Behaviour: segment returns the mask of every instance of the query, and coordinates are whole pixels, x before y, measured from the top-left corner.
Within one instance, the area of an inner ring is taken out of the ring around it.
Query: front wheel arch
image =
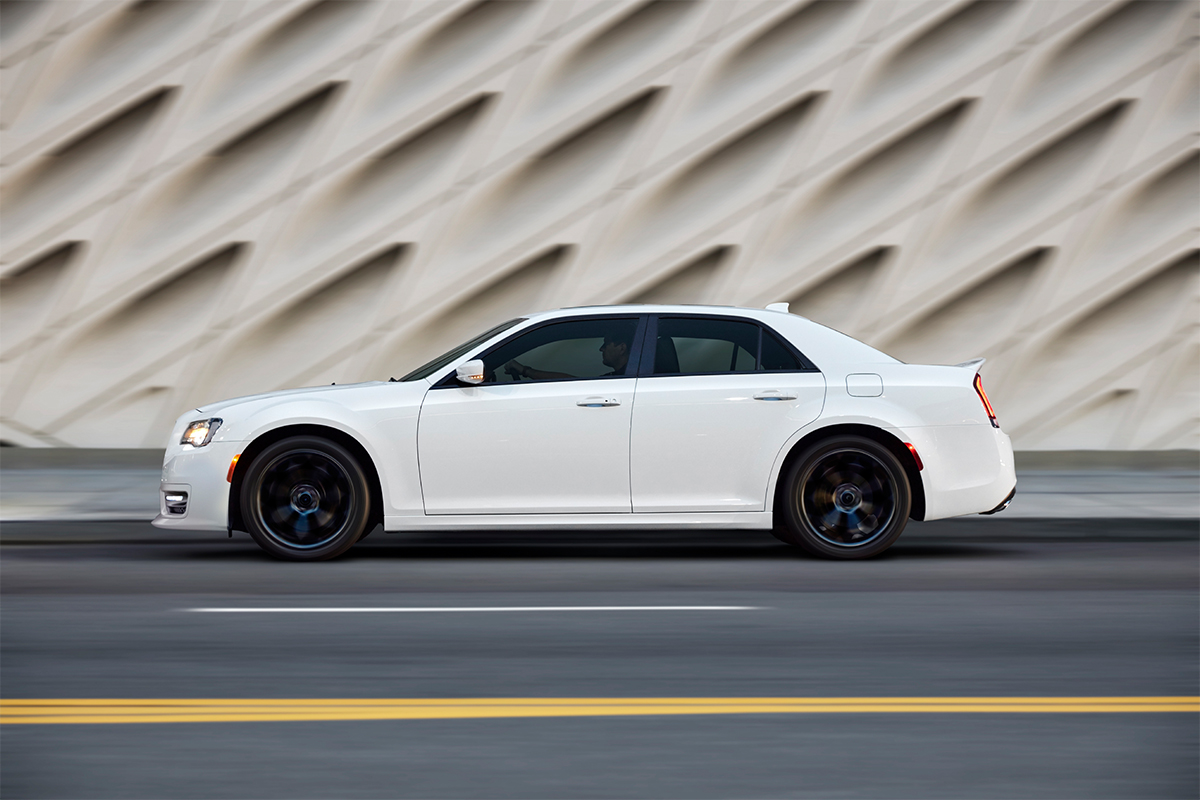
[[[321,437],[334,442],[349,450],[366,474],[370,499],[370,509],[365,537],[375,526],[383,523],[383,495],[379,475],[373,460],[360,442],[353,436],[341,430],[323,425],[309,424],[298,424],[285,426],[267,431],[255,439],[241,452],[231,480],[228,507],[229,528],[233,530],[246,531],[246,526],[241,514],[240,498],[242,485],[252,463],[259,453],[272,444],[286,438],[305,435]]]
[[[780,496],[783,489],[784,479],[793,464],[807,449],[821,440],[848,435],[856,435],[871,439],[888,448],[904,468],[910,485],[911,499],[909,518],[923,522],[925,514],[925,497],[922,478],[912,454],[901,440],[892,434],[880,428],[863,424],[839,424],[818,429],[807,434],[794,444],[783,461],[777,474],[772,506],[774,525],[782,525]]]

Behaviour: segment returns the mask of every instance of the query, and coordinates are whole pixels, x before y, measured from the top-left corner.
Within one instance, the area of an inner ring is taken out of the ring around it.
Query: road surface
[[[1113,528],[1024,521],[982,541],[974,528],[915,526],[886,557],[860,564],[814,561],[758,533],[540,536],[496,542],[483,535],[402,540],[377,532],[342,560],[317,565],[272,562],[243,536],[167,536],[143,523],[6,523],[0,565],[0,685],[5,701],[90,700],[135,722],[4,724],[0,792],[5,798],[376,797],[622,798],[831,797],[843,798],[1196,797],[1200,783],[1200,718],[1195,711],[1113,707],[1114,699],[1200,696],[1200,633],[1195,522],[1127,524]],[[332,702],[326,719],[312,712],[312,700],[425,701],[351,708]],[[185,701],[204,721],[144,721],[180,717],[177,704],[148,709],[129,700]],[[1062,698],[1085,707],[1078,711],[1033,709],[1012,698]],[[906,698],[952,698],[954,710],[905,709]],[[85,719],[88,707],[67,703],[67,717]],[[821,710],[828,697],[858,708]]]

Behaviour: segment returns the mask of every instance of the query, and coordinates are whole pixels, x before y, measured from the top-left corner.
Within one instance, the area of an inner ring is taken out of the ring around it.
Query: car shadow
[[[338,560],[541,559],[635,559],[782,560],[822,561],[797,547],[780,542],[767,531],[659,530],[587,531],[570,530],[520,531],[505,530],[386,533],[379,526]],[[243,532],[235,532],[231,539],[218,532],[164,532],[143,521],[61,522],[6,523],[0,543],[10,556],[35,555],[41,559],[91,557],[248,561],[275,561]],[[1020,542],[977,536],[977,530],[964,529],[959,536],[948,536],[946,528],[928,528],[936,536],[923,535],[927,524],[916,523],[886,552],[870,560],[943,559],[1013,556],[1021,550]]]
[[[551,560],[578,559],[776,561],[783,560],[826,561],[780,541],[763,531],[536,531],[489,531],[388,534],[378,529],[339,558],[338,562],[391,560]],[[918,560],[1013,556],[1013,549],[992,543],[905,542],[903,537],[890,550],[870,560]],[[156,557],[207,560],[274,560],[240,532],[222,548],[209,543],[182,553],[174,548],[158,552]]]

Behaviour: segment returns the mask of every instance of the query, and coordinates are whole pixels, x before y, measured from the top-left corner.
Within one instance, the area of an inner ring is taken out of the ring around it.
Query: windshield
[[[524,321],[526,318],[517,318],[508,321],[489,330],[429,362],[401,378],[401,383],[423,379],[438,371],[490,339]]]

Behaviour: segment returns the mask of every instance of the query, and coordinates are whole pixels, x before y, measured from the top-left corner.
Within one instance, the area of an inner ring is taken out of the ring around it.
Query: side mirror
[[[469,384],[481,384],[484,380],[484,364],[482,360],[475,359],[464,363],[458,366],[456,370],[456,378],[460,383]]]

